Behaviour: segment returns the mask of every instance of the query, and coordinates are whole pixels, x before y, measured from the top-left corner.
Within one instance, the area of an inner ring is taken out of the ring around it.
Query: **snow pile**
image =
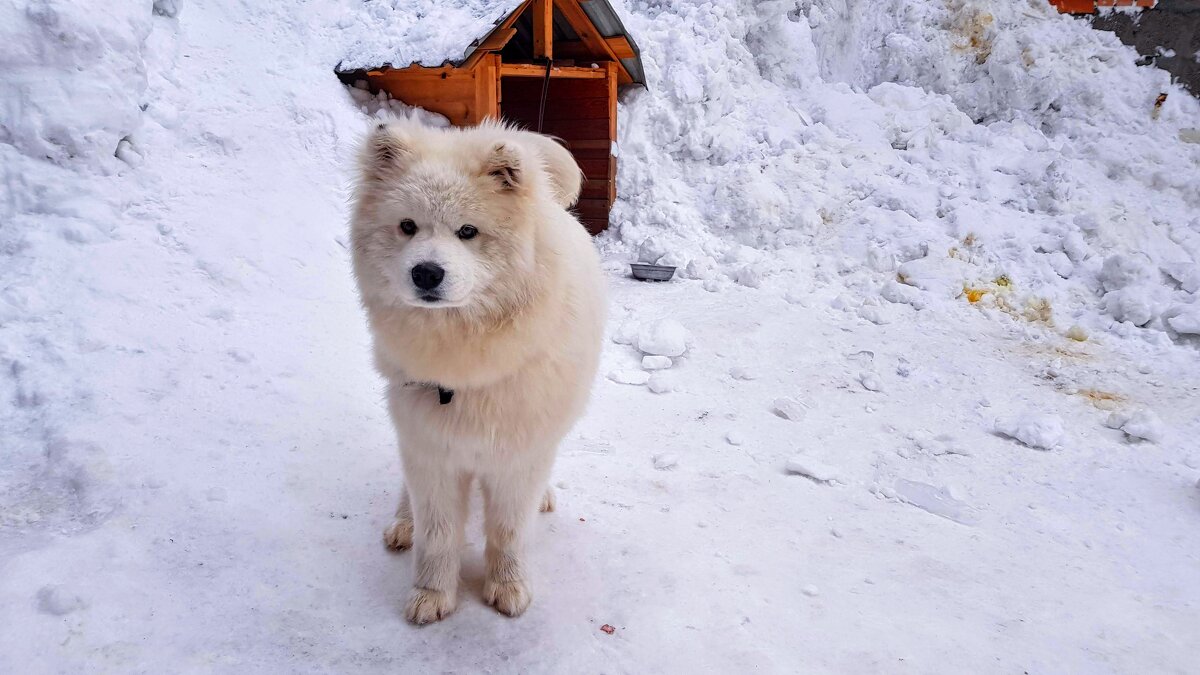
[[[993,311],[1065,329],[1074,323],[1128,334],[1143,326],[1174,338],[1200,327],[1197,281],[1200,256],[1200,189],[1194,179],[1200,147],[1179,141],[1179,134],[1200,115],[1200,107],[1159,70],[1135,67],[1129,51],[1113,37],[1058,13],[1042,0],[850,3],[815,0],[766,2],[729,0],[700,4],[633,2],[626,22],[641,44],[651,86],[627,95],[621,110],[621,169],[613,254],[679,266],[682,276],[705,280],[709,289],[731,282],[753,287],[852,288],[851,312],[866,308],[868,321],[887,321],[877,302],[926,306],[965,298]],[[1117,288],[1104,270],[1134,262],[1138,277]],[[1160,92],[1169,94],[1156,120],[1151,115]]]
[[[469,50],[469,43],[475,39],[481,39],[501,20],[520,4],[519,0],[458,0],[452,3],[441,0],[406,0],[400,3],[393,0],[367,0],[349,8],[337,25],[341,32],[339,37],[350,38],[338,67],[344,70],[392,65],[400,69],[414,63],[429,66],[439,66],[448,61],[460,62]]]
[[[121,140],[136,131],[142,120],[140,105],[147,87],[147,71],[144,59],[153,16],[150,8],[133,3],[119,3],[103,12],[85,12],[64,3],[37,2],[0,4],[0,100],[4,100],[4,114],[0,121],[0,143],[6,153],[15,150],[29,156],[58,163],[73,161],[101,170],[112,170],[115,164],[111,160]],[[8,200],[25,196],[22,189],[14,189]]]

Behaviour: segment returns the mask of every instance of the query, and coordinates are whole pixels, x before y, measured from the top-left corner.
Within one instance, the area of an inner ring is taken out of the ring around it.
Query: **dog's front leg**
[[[484,588],[484,600],[506,615],[517,616],[523,613],[532,600],[524,560],[524,543],[528,520],[537,511],[545,493],[549,467],[543,470],[505,472],[500,475],[481,476],[485,504],[486,562],[486,576]]]
[[[424,624],[440,620],[455,610],[460,567],[460,552],[463,544],[468,492],[471,482],[470,476],[452,474],[433,467],[421,467],[420,462],[406,463],[406,481],[412,509],[415,559],[413,589],[406,610],[406,618],[413,623]]]
[[[388,548],[400,551],[408,550],[412,546],[414,526],[411,504],[407,488],[403,487],[394,519],[384,531],[384,540]]]

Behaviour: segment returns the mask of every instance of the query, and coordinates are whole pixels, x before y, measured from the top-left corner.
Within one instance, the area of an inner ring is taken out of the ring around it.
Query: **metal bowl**
[[[676,267],[650,264],[635,263],[631,265],[633,277],[640,280],[649,281],[667,281],[671,279],[675,273]]]

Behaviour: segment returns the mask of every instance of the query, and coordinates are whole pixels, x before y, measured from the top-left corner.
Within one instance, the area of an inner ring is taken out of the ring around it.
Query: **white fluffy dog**
[[[430,129],[411,123],[380,124],[364,143],[351,227],[354,270],[373,336],[376,366],[388,382],[388,405],[399,439],[406,484],[394,522],[384,533],[390,547],[415,549],[414,587],[405,612],[409,620],[421,624],[441,619],[455,608],[469,491],[475,480],[481,484],[485,507],[486,559],[485,600],[508,616],[520,615],[532,601],[522,544],[527,521],[538,509],[552,510],[554,498],[547,485],[558,444],[583,411],[596,372],[605,315],[604,283],[594,245],[582,225],[566,210],[580,194],[581,174],[570,153],[548,138],[495,124],[463,129]]]

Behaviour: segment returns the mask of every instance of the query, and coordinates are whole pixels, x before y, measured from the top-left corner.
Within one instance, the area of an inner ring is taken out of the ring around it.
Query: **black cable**
[[[542,133],[545,107],[548,94],[548,89],[551,77],[552,60],[547,58],[546,67],[540,104],[537,128],[537,133]]]

